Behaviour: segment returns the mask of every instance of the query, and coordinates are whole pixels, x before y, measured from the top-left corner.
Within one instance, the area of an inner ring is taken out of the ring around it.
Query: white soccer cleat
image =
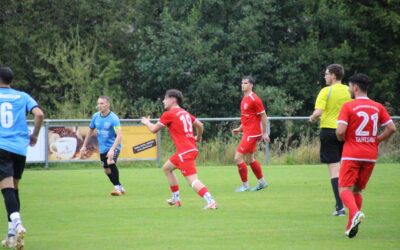
[[[14,234],[13,236],[6,236],[6,237],[1,243],[3,248],[14,248],[16,243]]]
[[[20,250],[24,249],[24,238],[26,233],[26,229],[24,228],[22,224],[18,224],[16,228],[15,245],[15,249]]]
[[[248,185],[247,187],[243,185],[242,185],[236,189],[235,192],[245,192],[250,190],[250,188]]]
[[[171,206],[181,207],[181,202],[180,200],[168,199],[166,200],[167,204],[169,204]]]
[[[253,191],[259,191],[263,189],[268,187],[268,183],[266,182],[262,183],[259,183],[254,187],[249,190]]]
[[[210,203],[209,203],[205,206],[202,208],[205,210],[214,210],[218,209],[218,207],[215,201]]]
[[[358,232],[358,227],[360,223],[364,220],[365,216],[363,212],[359,211],[353,216],[351,226],[350,224],[350,228],[345,231],[346,237],[347,235],[350,239],[351,238],[355,237]]]
[[[125,194],[126,192],[126,191],[122,185],[120,185],[120,188],[119,188],[122,194]]]

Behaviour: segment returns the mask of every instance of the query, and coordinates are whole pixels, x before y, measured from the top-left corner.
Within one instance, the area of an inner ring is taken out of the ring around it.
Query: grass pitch
[[[359,234],[353,239],[344,238],[344,229],[347,217],[334,217],[330,215],[333,210],[334,202],[326,165],[305,166],[268,166],[263,168],[270,185],[269,189],[256,192],[236,193],[232,191],[240,184],[236,167],[199,167],[199,177],[206,184],[220,206],[217,211],[202,211],[204,201],[193,192],[178,172],[183,206],[180,208],[170,207],[164,202],[170,195],[166,179],[160,169],[152,168],[120,168],[121,180],[128,193],[121,197],[111,197],[108,193],[113,189],[101,168],[92,167],[75,170],[26,170],[21,184],[22,216],[28,231],[26,238],[26,249],[98,249],[273,249],[400,249],[400,197],[398,193],[400,189],[400,164],[378,164],[364,194],[363,210],[367,218],[360,226]],[[3,205],[0,209],[2,217],[0,231],[1,236],[6,234],[5,210]],[[249,180],[253,186],[256,180],[249,170]]]

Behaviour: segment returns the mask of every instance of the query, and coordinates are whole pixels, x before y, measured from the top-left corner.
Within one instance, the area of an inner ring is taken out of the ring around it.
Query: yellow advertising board
[[[80,150],[90,127],[86,126],[58,126],[56,127],[49,127],[48,134],[48,157],[49,161],[86,161],[100,160],[99,148],[96,135],[89,139],[87,146],[87,154],[81,157]],[[123,135],[121,153],[120,151],[119,159],[125,159],[129,160],[134,159],[140,159],[153,160],[157,159],[158,152],[157,143],[157,134],[153,134],[144,126],[122,126],[122,131]]]

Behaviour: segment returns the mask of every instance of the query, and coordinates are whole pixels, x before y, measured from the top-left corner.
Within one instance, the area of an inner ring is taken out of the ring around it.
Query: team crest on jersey
[[[105,130],[106,129],[110,128],[111,124],[110,122],[105,122],[104,125]]]
[[[246,102],[243,106],[244,110],[247,110],[248,108],[248,104]]]

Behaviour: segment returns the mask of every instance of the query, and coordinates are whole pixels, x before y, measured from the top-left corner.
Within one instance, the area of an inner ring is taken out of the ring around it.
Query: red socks
[[[170,186],[170,188],[173,193],[179,191],[179,186],[177,185],[175,186]]]
[[[248,172],[247,167],[245,162],[241,162],[243,163],[237,164],[240,177],[241,177],[242,182],[247,182],[248,178]]]
[[[349,218],[348,223],[346,228],[348,229],[351,223],[351,221],[353,217],[359,210],[359,209],[356,203],[355,196],[354,196],[352,191],[348,190],[345,190],[340,193],[340,197],[345,206],[349,209]]]
[[[355,200],[357,206],[360,211],[362,206],[362,201],[363,201],[361,193],[353,193]]]
[[[203,197],[208,191],[207,187],[205,187],[201,188],[198,192],[198,195],[201,197]]]
[[[260,164],[256,159],[254,162],[250,163],[251,168],[253,172],[257,179],[259,179],[263,178],[263,176],[262,169]]]

